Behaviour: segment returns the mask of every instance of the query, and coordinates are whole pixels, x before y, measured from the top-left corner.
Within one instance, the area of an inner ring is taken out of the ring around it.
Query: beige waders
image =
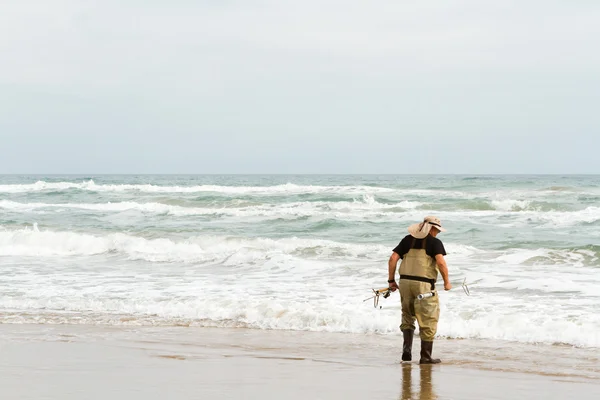
[[[411,248],[404,256],[400,266],[400,276],[399,289],[401,297],[402,313],[402,322],[400,327],[402,331],[410,330],[415,331],[415,318],[419,326],[419,332],[421,340],[431,342],[435,336],[440,313],[438,296],[435,287],[435,283],[438,273],[435,259],[426,254],[426,239],[424,239],[422,249],[417,249]],[[434,296],[418,300],[417,295],[432,292],[436,292]]]

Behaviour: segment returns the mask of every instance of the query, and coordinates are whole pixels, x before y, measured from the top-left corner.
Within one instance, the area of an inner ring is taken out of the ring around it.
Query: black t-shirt
[[[415,239],[410,235],[406,235],[396,247],[393,251],[399,255],[400,255],[401,260],[408,251],[409,251],[414,239],[414,244],[411,248],[415,248],[419,249],[423,248],[423,240],[427,239],[426,246],[426,254],[433,258],[438,254],[447,255],[443,244],[440,239],[429,235],[424,239]]]

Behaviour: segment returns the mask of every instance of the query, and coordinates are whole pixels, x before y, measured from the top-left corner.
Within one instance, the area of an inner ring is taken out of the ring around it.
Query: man
[[[420,364],[436,364],[442,361],[431,357],[434,337],[436,333],[439,316],[439,301],[435,285],[439,269],[444,281],[444,290],[450,290],[452,286],[449,280],[448,269],[444,258],[446,254],[443,244],[436,236],[445,230],[442,226],[439,218],[432,216],[427,216],[422,223],[413,224],[408,229],[409,235],[403,238],[390,257],[388,266],[389,274],[388,281],[391,291],[400,290],[402,310],[402,322],[400,327],[404,337],[402,361],[412,361],[412,345],[416,319],[418,323],[421,342]],[[395,277],[396,269],[399,259],[403,259],[400,266],[400,285],[396,284]],[[432,296],[417,300],[418,294],[434,293]]]

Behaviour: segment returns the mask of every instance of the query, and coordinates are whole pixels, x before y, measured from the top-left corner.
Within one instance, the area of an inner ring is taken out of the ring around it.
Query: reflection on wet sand
[[[400,399],[403,400],[433,400],[438,398],[433,389],[432,376],[433,365],[419,365],[419,388],[413,392],[412,378],[413,370],[413,364],[402,364],[402,391]]]

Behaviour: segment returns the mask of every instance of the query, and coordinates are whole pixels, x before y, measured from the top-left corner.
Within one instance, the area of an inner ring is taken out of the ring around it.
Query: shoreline
[[[414,362],[400,363],[401,337],[288,331],[269,331],[229,328],[165,327],[115,327],[84,325],[40,325],[0,324],[0,397],[8,399],[111,399],[274,398],[285,395],[286,399],[362,399],[370,397],[410,399],[417,395],[422,399],[476,399],[533,398],[560,399],[564,398],[593,399],[600,397],[600,350],[573,348],[566,346],[528,345],[477,340],[435,340],[434,356],[442,358],[442,365],[418,366],[418,339],[413,348]]]

